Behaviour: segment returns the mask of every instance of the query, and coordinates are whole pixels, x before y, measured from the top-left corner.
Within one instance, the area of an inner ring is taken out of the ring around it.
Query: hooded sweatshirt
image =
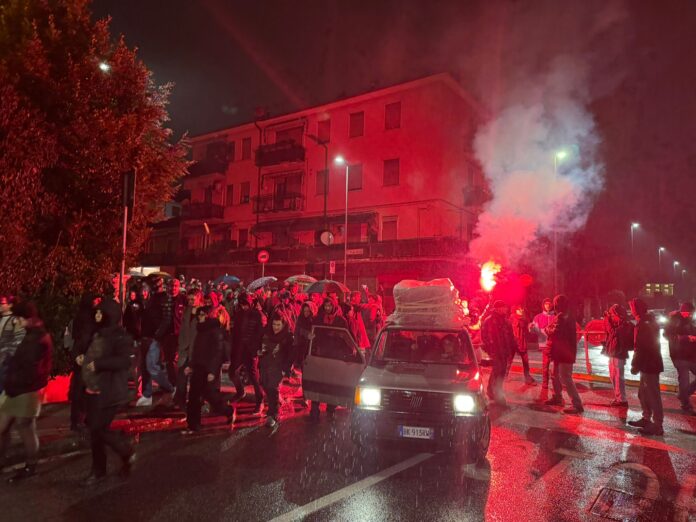
[[[568,298],[563,295],[559,295],[554,298],[554,307],[556,314],[553,320],[546,330],[550,356],[553,361],[565,364],[571,364],[575,363],[577,351],[577,342],[576,325],[575,321],[569,313],[569,305]]]
[[[647,304],[640,299],[632,299],[629,304],[637,322],[634,328],[634,353],[631,365],[632,372],[639,372],[649,374],[658,374],[664,371],[659,339],[659,328],[653,316],[648,313]]]

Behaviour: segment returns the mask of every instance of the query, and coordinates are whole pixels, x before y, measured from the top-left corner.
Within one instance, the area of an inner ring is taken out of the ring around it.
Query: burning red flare
[[[497,284],[496,276],[501,270],[501,265],[491,260],[492,261],[488,261],[482,265],[481,270],[480,284],[484,291],[490,293]]]

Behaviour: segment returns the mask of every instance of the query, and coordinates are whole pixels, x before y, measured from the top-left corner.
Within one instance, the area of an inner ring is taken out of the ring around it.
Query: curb
[[[573,373],[572,375],[574,380],[598,383],[611,384],[609,377],[605,376],[580,373]],[[674,393],[678,393],[678,386],[670,384],[662,384],[661,382],[660,387],[661,391]],[[626,386],[639,387],[639,381],[634,379],[625,379]],[[517,373],[524,373],[522,365],[512,365],[509,370]],[[538,368],[530,368],[530,373],[538,375],[542,375],[542,370]]]

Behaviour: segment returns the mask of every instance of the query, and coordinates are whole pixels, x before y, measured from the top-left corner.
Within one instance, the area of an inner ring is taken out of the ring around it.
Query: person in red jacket
[[[659,339],[659,328],[653,316],[648,313],[647,304],[640,299],[633,299],[629,303],[632,312],[637,322],[634,328],[634,353],[631,365],[631,374],[640,374],[639,397],[642,409],[642,418],[637,421],[629,421],[628,425],[641,428],[641,433],[648,435],[655,435],[659,436],[663,434],[663,409],[659,381],[659,374],[664,371]]]
[[[554,364],[553,379],[554,396],[544,403],[548,405],[563,405],[562,390],[564,386],[574,406],[562,410],[568,414],[578,414],[584,411],[583,405],[572,378],[572,371],[576,358],[577,349],[576,322],[569,312],[569,299],[564,295],[557,295],[554,299],[554,308],[556,313],[550,325],[546,328],[550,357]]]

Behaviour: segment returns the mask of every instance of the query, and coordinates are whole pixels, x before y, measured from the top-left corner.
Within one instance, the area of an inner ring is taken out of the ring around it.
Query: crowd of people
[[[308,353],[313,324],[347,328],[360,348],[369,349],[385,321],[382,297],[363,286],[362,291],[343,292],[333,287],[307,296],[297,284],[247,291],[242,285],[231,287],[155,277],[130,288],[123,306],[111,296],[84,295],[67,332],[72,368],[69,396],[71,430],[89,435],[93,463],[84,485],[92,485],[105,478],[107,457],[106,447],[110,447],[120,459],[122,476],[129,476],[135,453],[125,436],[109,428],[119,408],[130,403],[137,407],[152,406],[155,389],[170,396],[172,405],[186,412],[185,436],[199,431],[204,406],[231,425],[235,419],[235,404],[246,398],[245,384],[254,388],[253,416],[263,416],[272,435],[279,428],[280,383],[298,378]],[[527,351],[529,336],[536,336],[542,354],[541,401],[550,406],[564,406],[563,389],[573,405],[563,410],[566,414],[583,414],[583,403],[572,379],[577,350],[577,327],[566,296],[560,295],[543,301],[543,310],[532,318],[521,305],[510,309],[504,301],[496,301],[479,316],[471,313],[468,328],[473,340],[487,352],[491,367],[487,390],[490,401],[505,406],[503,383],[516,356],[520,356],[526,384],[534,387]],[[14,482],[35,474],[39,443],[35,425],[41,409],[42,393],[50,376],[53,345],[32,303],[15,302],[11,296],[0,296],[0,468],[9,442],[10,427],[15,427],[23,441],[27,464],[9,479]],[[630,372],[640,374],[639,397],[643,418],[628,423],[649,435],[663,434],[663,413],[658,374],[664,371],[658,325],[640,298],[629,301],[630,313],[618,303],[610,307],[605,318],[606,337],[603,352],[609,359],[609,371],[614,397],[610,407],[627,408],[624,371],[631,352]],[[696,387],[689,375],[696,374],[696,327],[693,304],[686,302],[670,316],[664,331],[679,378],[679,399],[685,412],[694,413],[689,400]],[[221,377],[226,373],[236,390],[232,397],[221,393]],[[309,420],[315,422],[319,416],[319,404],[303,405],[310,408]],[[136,398],[129,389],[129,381],[135,384]],[[328,416],[336,409],[327,404]]]
[[[562,294],[552,299],[544,299],[542,311],[531,320],[520,306],[514,306],[511,315],[504,301],[496,301],[488,315],[482,318],[481,337],[483,348],[489,355],[492,367],[486,394],[494,403],[505,406],[506,402],[503,392],[503,384],[516,354],[521,357],[526,384],[536,384],[530,373],[527,351],[527,336],[529,332],[537,335],[542,357],[542,386],[539,401],[550,406],[564,406],[563,389],[573,405],[562,411],[568,414],[581,414],[585,411],[573,379],[573,365],[576,360],[578,340],[576,322],[571,313],[568,298]],[[628,408],[625,386],[625,367],[631,351],[630,373],[640,375],[638,395],[643,417],[627,423],[647,435],[662,435],[664,418],[659,377],[664,370],[660,341],[660,329],[654,316],[648,312],[648,306],[641,298],[629,300],[630,313],[620,304],[611,305],[604,318],[605,337],[602,353],[608,357],[609,376],[614,396],[609,407]],[[669,316],[663,335],[668,340],[670,356],[678,374],[678,395],[683,412],[695,414],[689,398],[696,390],[696,380],[691,380],[691,374],[696,375],[696,326],[693,303],[685,302]],[[548,397],[550,382],[553,396]]]

